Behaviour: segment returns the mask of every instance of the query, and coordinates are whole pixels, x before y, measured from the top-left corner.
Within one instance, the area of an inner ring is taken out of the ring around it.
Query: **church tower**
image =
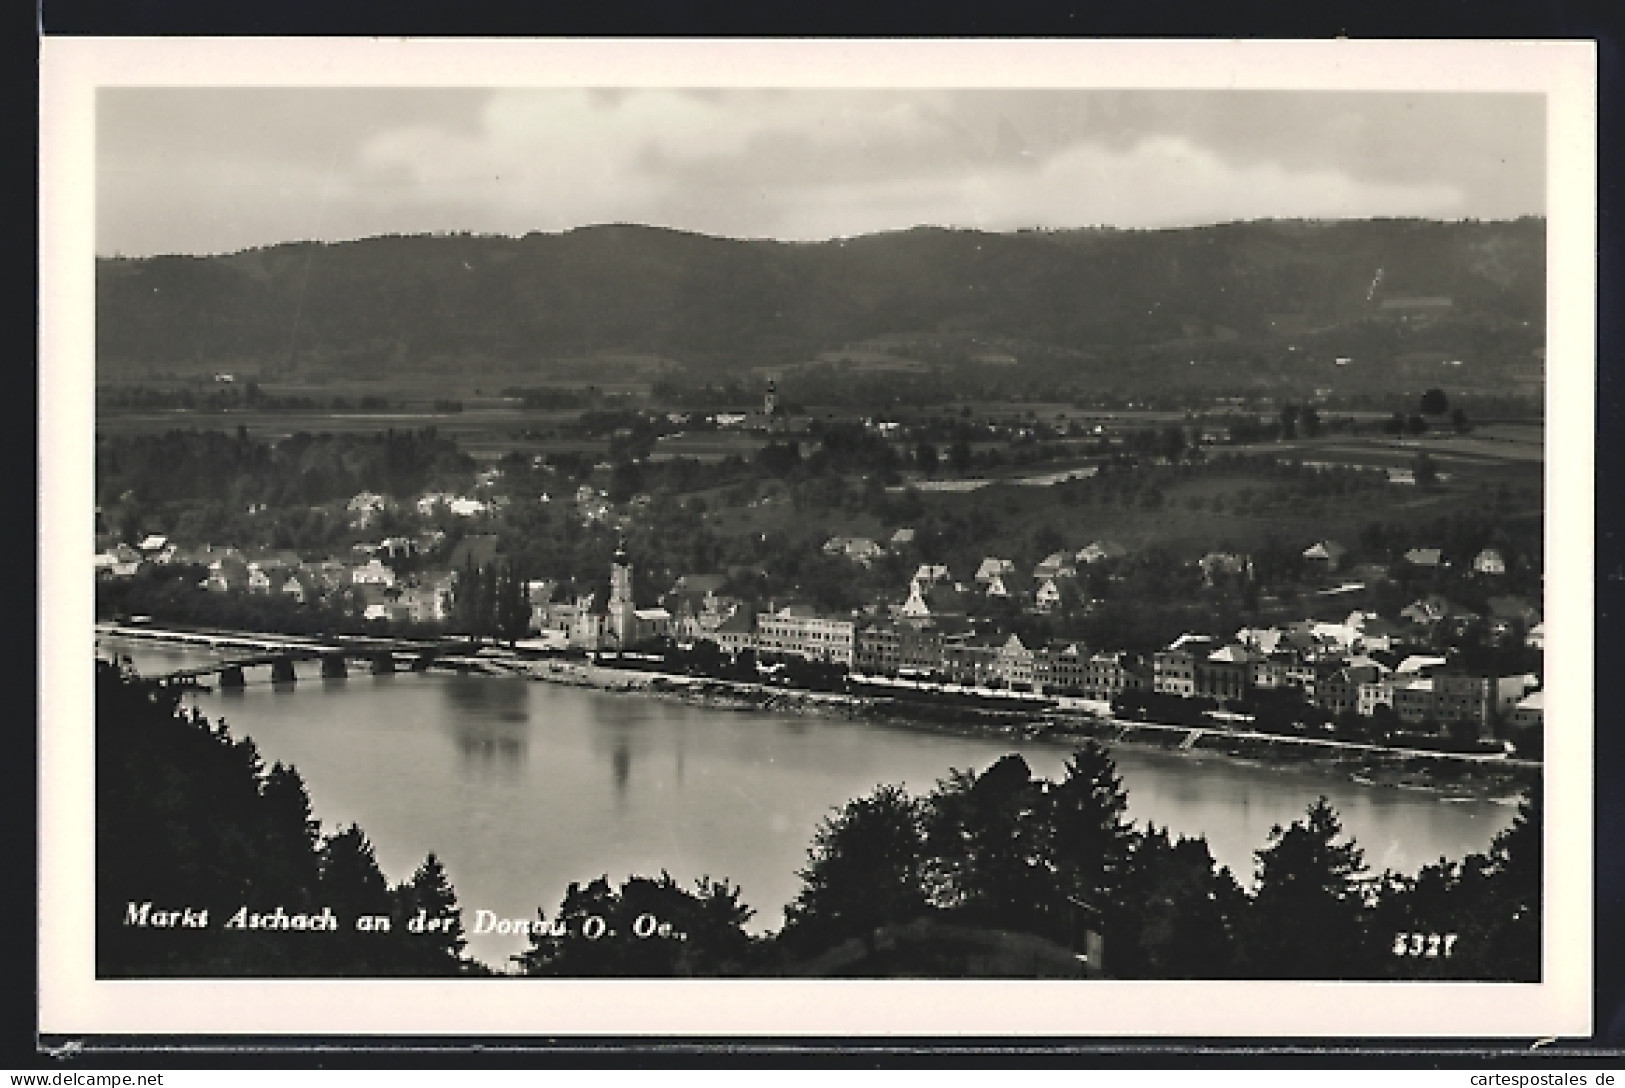
[[[777,413],[778,404],[775,380],[769,378],[763,404],[763,413],[768,419],[771,427],[772,417]]]
[[[622,538],[613,557],[610,576],[610,596],[607,606],[609,628],[619,646],[625,646],[636,639],[636,621],[633,591],[633,570]]]

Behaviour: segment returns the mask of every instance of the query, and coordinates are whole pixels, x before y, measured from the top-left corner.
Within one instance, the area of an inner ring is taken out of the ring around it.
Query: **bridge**
[[[438,659],[467,653],[467,647],[459,642],[410,641],[364,636],[343,636],[318,640],[287,636],[164,630],[149,627],[97,624],[97,635],[194,645],[214,650],[239,651],[237,655],[148,677],[163,684],[188,684],[216,676],[221,688],[245,687],[247,670],[268,668],[271,682],[288,683],[297,682],[296,662],[320,661],[322,679],[346,677],[354,664],[376,675],[398,672],[402,666],[411,671],[424,671]]]

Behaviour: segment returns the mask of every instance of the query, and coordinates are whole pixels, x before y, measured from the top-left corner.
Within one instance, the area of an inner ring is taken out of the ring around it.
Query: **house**
[[[242,591],[247,589],[248,577],[248,568],[246,563],[238,556],[223,556],[210,563],[208,575],[202,584],[205,589],[214,592]]]
[[[1062,599],[1062,593],[1056,578],[1045,578],[1034,593],[1034,607],[1041,612],[1049,612],[1060,606]]]
[[[910,593],[906,602],[897,609],[897,614],[916,623],[932,622],[947,617],[958,617],[966,614],[966,604],[963,593],[951,586],[916,582],[911,583]]]
[[[453,515],[461,517],[471,517],[487,513],[492,507],[492,503],[484,500],[459,496],[453,498],[447,505]]]
[[[930,585],[941,582],[947,582],[951,580],[949,569],[946,565],[934,564],[921,564],[917,569],[912,579],[913,583],[918,584]]]
[[[1544,694],[1543,690],[1535,690],[1526,695],[1516,703],[1508,718],[1509,724],[1517,729],[1540,728],[1543,724],[1543,716]]]
[[[1528,693],[1541,687],[1541,679],[1533,673],[1525,673],[1496,678],[1494,682],[1495,710],[1499,714],[1510,715],[1517,705]]]
[[[1082,644],[1062,639],[1035,653],[1033,663],[1033,690],[1043,693],[1053,692],[1076,693],[1083,691],[1089,658]]]
[[[406,609],[410,620],[415,623],[443,623],[451,617],[454,601],[457,576],[455,571],[424,572],[417,577],[412,584],[401,591],[399,601]],[[539,629],[537,613],[533,602],[530,627]]]
[[[897,530],[893,533],[889,541],[890,546],[894,548],[901,548],[914,544],[917,532],[912,528],[905,527]]]
[[[998,649],[994,658],[992,677],[1017,690],[1031,690],[1034,680],[1034,652],[1026,647],[1018,635],[1012,633]]]
[[[1392,709],[1405,725],[1418,725],[1434,717],[1434,678],[1410,678],[1402,679],[1396,676],[1391,691]]]
[[[1033,579],[1040,582],[1075,575],[1076,569],[1071,555],[1063,551],[1057,551],[1047,556],[1033,568]]]
[[[964,685],[981,686],[993,678],[1000,647],[987,642],[968,638],[955,638],[943,642],[942,659],[943,670],[951,682]]]
[[[1473,569],[1475,573],[1486,575],[1504,575],[1506,571],[1506,563],[1499,550],[1492,548],[1486,548],[1477,553],[1473,560]]]
[[[275,562],[251,562],[248,566],[247,583],[246,587],[249,593],[266,594],[279,591],[287,580],[288,570]]]
[[[808,660],[838,663],[850,666],[853,662],[856,638],[856,626],[851,618],[819,616],[806,606],[787,606],[775,612],[763,612],[756,616],[755,644],[758,652],[795,656]]]
[[[1527,631],[1524,642],[1526,647],[1544,650],[1544,621],[1537,623]]]
[[[394,587],[396,580],[395,571],[375,556],[365,564],[351,568],[351,580],[354,585],[363,586]]]
[[[1322,540],[1306,548],[1301,557],[1312,566],[1326,572],[1333,572],[1340,569],[1343,557],[1346,553],[1346,548],[1337,542],[1329,540]]]
[[[1407,467],[1388,467],[1386,471],[1389,484],[1414,486],[1417,482],[1414,469]]]
[[[300,604],[305,605],[315,603],[322,596],[324,588],[322,583],[315,574],[302,568],[298,568],[288,573],[279,590],[283,594]]]
[[[1215,579],[1221,576],[1239,576],[1251,569],[1251,563],[1248,557],[1232,553],[1210,552],[1199,559],[1196,564],[1202,571],[1204,583],[1210,586],[1215,584]]]
[[[1448,673],[1440,673],[1433,678],[1435,694],[1434,716],[1439,722],[1447,724],[1456,723],[1475,725],[1480,737],[1487,736],[1491,730],[1492,716],[1495,706],[1495,681],[1489,677]]]
[[[1442,554],[1440,548],[1414,548],[1407,551],[1404,556],[1404,560],[1412,566],[1424,568],[1438,568],[1442,563]]]
[[[984,586],[984,594],[990,598],[1009,599],[1025,597],[1033,590],[1032,581],[1014,570],[1009,570],[994,575]]]
[[[979,566],[974,576],[973,581],[981,585],[986,585],[999,576],[1014,571],[1015,566],[1012,560],[992,557],[984,557]]]
[[[1214,650],[1205,656],[1193,653],[1192,668],[1195,694],[1225,700],[1235,700],[1243,697],[1252,678],[1252,668],[1256,655],[1240,646],[1228,645]]]
[[[1110,541],[1094,541],[1077,552],[1075,557],[1078,562],[1086,565],[1107,560],[1122,558],[1128,554],[1127,549],[1120,544]]]
[[[346,510],[350,517],[350,524],[356,528],[366,528],[372,525],[389,506],[389,501],[384,495],[364,490],[352,497],[346,504]]]
[[[1212,636],[1184,634],[1167,647],[1153,655],[1153,691],[1190,697],[1195,694],[1195,661],[1205,658],[1217,647]]]
[[[1086,698],[1109,701],[1124,690],[1147,690],[1151,687],[1150,676],[1142,661],[1124,652],[1098,653],[1091,656],[1084,667],[1083,694]]]
[[[1400,618],[1418,626],[1431,626],[1454,616],[1468,614],[1445,598],[1437,594],[1415,601],[1400,611]]]
[[[822,548],[824,555],[843,556],[866,566],[885,554],[885,549],[872,539],[864,537],[832,537]]]
[[[1394,671],[1398,674],[1406,676],[1427,676],[1437,669],[1443,667],[1447,664],[1447,659],[1441,656],[1427,655],[1411,655],[1403,659],[1397,666]]]

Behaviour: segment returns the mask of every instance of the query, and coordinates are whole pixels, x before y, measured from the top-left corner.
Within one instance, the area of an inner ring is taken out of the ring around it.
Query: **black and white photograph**
[[[1535,1034],[1589,1031],[1593,54],[1583,45],[1508,43],[997,44],[160,42],[46,43],[42,187],[44,576],[63,606],[44,616],[43,819],[42,984],[59,1023],[100,1016],[118,1030],[309,1031],[319,1011],[359,1030],[597,1030],[729,1030],[950,1031]]]

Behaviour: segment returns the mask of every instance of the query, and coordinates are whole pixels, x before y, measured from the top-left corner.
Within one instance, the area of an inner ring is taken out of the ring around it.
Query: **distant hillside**
[[[519,238],[452,236],[383,237],[341,244],[294,243],[225,256],[98,260],[97,335],[100,373],[107,378],[223,368],[364,378],[445,366],[546,379],[594,357],[653,358],[708,378],[801,363],[855,347],[944,367],[1013,360],[1055,376],[1087,372],[1137,352],[1153,359],[1244,360],[1276,359],[1283,351],[1359,352],[1384,364],[1431,352],[1470,352],[1476,362],[1516,365],[1543,342],[1545,223],[1539,219],[1489,223],[1400,220],[1332,222],[1268,221],[1177,230],[987,233],[923,228],[821,243],[729,240],[637,226],[603,226]]]

